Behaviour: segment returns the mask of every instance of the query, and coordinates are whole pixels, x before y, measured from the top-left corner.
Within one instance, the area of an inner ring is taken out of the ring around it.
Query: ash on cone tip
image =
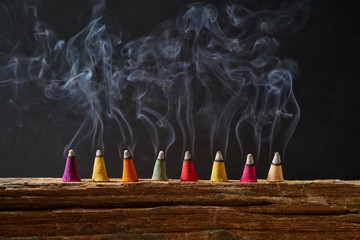
[[[192,159],[191,155],[189,151],[186,151],[185,154],[184,160],[192,160]]]
[[[254,162],[252,154],[248,154],[247,156],[246,165],[254,165]]]
[[[131,155],[129,151],[127,150],[125,150],[124,153],[124,158],[126,159],[131,158]]]
[[[165,159],[164,155],[164,151],[160,151],[157,158],[159,160],[164,160]]]
[[[223,161],[224,160],[222,155],[221,151],[217,151],[215,158],[215,161]]]
[[[281,161],[279,152],[276,152],[272,161],[272,164],[275,165],[281,165]]]
[[[103,156],[101,150],[97,150],[96,153],[96,157],[102,157]]]
[[[68,153],[68,157],[75,157],[75,153],[73,149],[70,149]]]

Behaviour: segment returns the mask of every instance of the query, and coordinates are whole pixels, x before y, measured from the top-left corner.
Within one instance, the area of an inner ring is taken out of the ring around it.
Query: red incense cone
[[[76,162],[74,150],[70,149],[68,155],[64,172],[62,179],[65,182],[76,182],[81,181],[78,171]]]
[[[247,157],[246,163],[244,168],[242,177],[240,180],[240,182],[257,182],[257,180],[256,175],[254,162],[252,154],[248,154]]]
[[[180,180],[183,181],[196,181],[199,179],[199,175],[195,173],[195,171],[192,159],[189,151],[188,150],[185,154],[184,160],[183,163],[182,171]]]

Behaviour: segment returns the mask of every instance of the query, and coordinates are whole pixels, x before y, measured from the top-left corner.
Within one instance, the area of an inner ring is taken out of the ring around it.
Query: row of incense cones
[[[64,173],[62,179],[65,182],[76,182],[81,181],[78,171],[75,156],[74,150],[69,150]],[[139,181],[130,151],[124,150],[123,165],[122,182],[132,182]],[[218,150],[214,161],[210,180],[213,182],[225,182],[228,180],[225,168],[224,160],[221,152]],[[104,159],[101,151],[97,149],[92,176],[92,180],[98,182],[106,182],[110,181],[106,171]],[[185,154],[180,180],[183,181],[196,181],[199,179],[199,175],[195,171],[191,155],[188,150]],[[168,179],[166,171],[164,152],[160,151],[156,160],[153,171],[152,180],[157,181],[167,181]],[[280,153],[276,152],[272,161],[267,178],[268,181],[284,181],[280,157]],[[257,182],[254,160],[252,154],[248,154],[242,177],[239,182]]]

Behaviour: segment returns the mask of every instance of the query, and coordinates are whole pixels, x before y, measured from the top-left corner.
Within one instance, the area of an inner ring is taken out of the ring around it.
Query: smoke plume
[[[104,137],[110,133],[119,136],[116,143],[120,149],[127,148],[134,152],[138,139],[147,135],[153,147],[154,155],[160,150],[167,150],[175,144],[181,145],[183,150],[194,150],[198,135],[206,136],[209,152],[213,155],[218,150],[226,152],[229,141],[237,141],[243,155],[251,151],[258,156],[264,145],[271,153],[275,140],[278,144],[276,151],[284,151],[287,144],[299,120],[300,111],[293,92],[293,81],[297,77],[298,67],[294,60],[277,57],[279,45],[276,34],[295,31],[303,26],[307,18],[309,3],[302,1],[282,4],[273,10],[256,9],[252,10],[232,2],[217,7],[207,3],[193,3],[182,7],[175,19],[161,23],[147,35],[126,42],[117,27],[122,25],[109,20],[106,13],[107,6],[105,1],[89,1],[91,12],[89,22],[80,32],[66,39],[60,38],[54,30],[38,16],[36,2],[25,1],[12,8],[2,4],[0,9],[3,20],[2,45],[0,86],[13,89],[9,100],[20,109],[31,104],[23,99],[29,89],[35,89],[34,94],[44,99],[44,104],[60,103],[70,111],[77,112],[79,116],[68,121],[81,121],[80,129],[70,138],[64,152],[82,141],[90,143],[95,147],[106,147]],[[12,13],[14,9],[22,8],[23,13],[20,18]],[[23,35],[15,32],[21,26],[25,31]],[[136,149],[141,152],[141,145]]]

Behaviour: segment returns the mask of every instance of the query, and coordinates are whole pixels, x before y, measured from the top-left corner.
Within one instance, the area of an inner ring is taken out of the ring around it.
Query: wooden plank
[[[166,182],[156,182],[145,180],[133,183],[122,183],[118,178],[108,183],[97,183],[87,180],[77,183],[63,183],[61,179],[45,178],[34,178],[28,179],[8,178],[0,180],[0,236],[8,238],[17,237],[27,238],[36,237],[43,239],[118,239],[269,239],[277,238],[288,239],[346,239],[360,237],[360,181],[323,180],[319,181],[287,181],[279,183],[269,183],[261,179],[258,183],[241,183],[237,180],[224,183],[213,183],[208,181],[184,182],[173,180]]]

